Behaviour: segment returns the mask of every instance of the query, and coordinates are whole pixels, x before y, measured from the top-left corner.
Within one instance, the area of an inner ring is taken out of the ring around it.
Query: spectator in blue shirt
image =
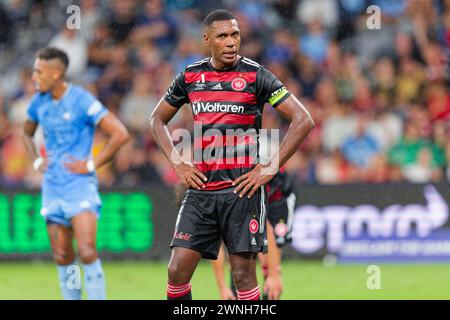
[[[366,132],[366,120],[362,118],[359,118],[357,127],[356,134],[347,138],[343,143],[341,149],[344,158],[352,164],[360,168],[364,168],[368,167],[372,159],[380,150],[379,144],[377,142],[371,135]]]

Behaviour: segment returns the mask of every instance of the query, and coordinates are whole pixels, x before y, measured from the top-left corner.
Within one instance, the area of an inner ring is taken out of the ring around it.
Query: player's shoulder
[[[249,71],[257,71],[263,68],[263,66],[257,62],[251,59],[246,57],[242,57],[240,61],[241,66]]]
[[[194,72],[204,70],[208,65],[209,57],[202,59],[191,64],[186,66],[185,68],[185,72]]]
[[[86,107],[90,106],[93,103],[98,99],[88,90],[80,85],[75,84],[71,83],[70,86],[69,99],[77,102],[77,105],[82,105]]]
[[[69,86],[70,94],[79,98],[82,97],[87,97],[91,98],[94,97],[92,93],[90,92],[85,88],[80,85],[71,83]]]
[[[32,96],[31,100],[31,104],[38,104],[42,102],[43,100],[47,95],[47,93],[37,92]]]

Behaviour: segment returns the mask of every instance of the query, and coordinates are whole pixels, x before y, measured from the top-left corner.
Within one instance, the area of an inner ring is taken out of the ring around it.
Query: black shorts
[[[274,230],[277,246],[281,248],[287,243],[292,242],[292,227],[296,198],[295,194],[291,193],[288,197],[284,197],[284,198],[278,201],[269,203],[268,207],[267,218]]]
[[[217,191],[199,191],[191,189],[187,190],[183,199],[178,216],[173,239],[170,247],[184,247],[200,252],[203,258],[216,260],[222,239],[230,254],[245,252],[267,252],[266,221],[266,197],[265,188],[261,187],[249,200],[246,196],[241,199],[238,194],[233,193],[234,187]]]

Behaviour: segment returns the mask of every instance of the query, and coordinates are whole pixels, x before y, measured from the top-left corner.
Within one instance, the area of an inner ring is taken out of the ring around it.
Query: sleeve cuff
[[[96,125],[94,126],[98,126],[99,122],[106,116],[110,113],[108,112],[110,111],[106,110],[102,112],[96,117],[94,124]]]
[[[184,104],[183,102],[181,105],[177,105],[176,102],[174,105],[173,101],[169,101],[165,95],[164,99],[167,103],[173,107],[178,109],[181,108]]]

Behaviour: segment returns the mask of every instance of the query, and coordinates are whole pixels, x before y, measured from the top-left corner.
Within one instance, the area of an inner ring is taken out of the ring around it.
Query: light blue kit
[[[50,93],[36,93],[28,109],[28,115],[31,120],[37,123],[43,128],[46,153],[49,163],[42,185],[42,206],[41,213],[46,219],[47,223],[56,223],[69,226],[71,218],[80,212],[91,211],[98,215],[101,207],[101,202],[98,191],[98,182],[95,173],[83,174],[74,174],[64,167],[64,163],[76,160],[83,160],[91,157],[91,150],[96,126],[104,116],[108,115],[108,111],[91,93],[76,85],[70,83],[63,97],[57,101],[53,100]]]

